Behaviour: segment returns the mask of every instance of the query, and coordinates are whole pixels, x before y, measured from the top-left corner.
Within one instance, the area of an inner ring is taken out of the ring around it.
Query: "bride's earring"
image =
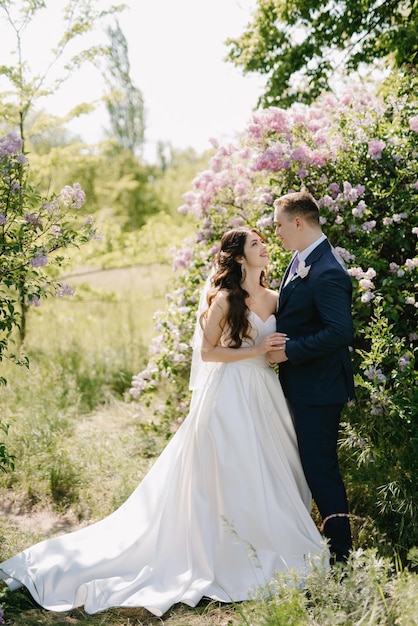
[[[243,280],[245,279],[246,271],[242,263],[241,266],[241,279]]]

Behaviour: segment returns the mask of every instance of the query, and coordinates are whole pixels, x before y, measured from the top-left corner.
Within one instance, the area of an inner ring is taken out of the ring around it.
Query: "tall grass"
[[[2,364],[8,384],[2,391],[2,418],[11,424],[6,446],[16,456],[15,471],[0,477],[0,490],[17,500],[24,509],[50,505],[61,511],[72,507],[80,519],[99,516],[115,507],[127,496],[130,483],[125,476],[130,452],[138,443],[139,426],[134,416],[137,407],[125,402],[132,375],[144,366],[153,329],[153,313],[165,305],[166,287],[171,277],[170,266],[157,265],[79,274],[69,279],[77,294],[75,298],[55,299],[30,310],[27,326],[28,330],[24,348],[30,360],[29,370],[12,364]],[[120,478],[117,501],[109,497],[109,485],[102,482],[109,475],[112,484]],[[132,461],[130,474],[137,483],[138,474]]]

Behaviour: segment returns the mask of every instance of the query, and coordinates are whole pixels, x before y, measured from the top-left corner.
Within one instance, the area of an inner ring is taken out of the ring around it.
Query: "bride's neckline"
[[[270,314],[266,319],[267,320],[264,320],[254,311],[250,309],[250,313],[254,315],[264,324],[266,324],[269,320],[271,317],[275,317],[274,313]]]

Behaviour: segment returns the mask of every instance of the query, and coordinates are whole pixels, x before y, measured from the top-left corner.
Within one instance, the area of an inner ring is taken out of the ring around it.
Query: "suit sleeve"
[[[286,347],[286,354],[290,362],[296,364],[311,361],[334,352],[342,348],[350,346],[354,339],[354,333],[351,309],[351,299],[352,287],[350,278],[346,273],[336,269],[329,269],[321,274],[320,280],[316,281],[313,297],[313,305],[319,320],[319,330],[312,334],[288,340]]]

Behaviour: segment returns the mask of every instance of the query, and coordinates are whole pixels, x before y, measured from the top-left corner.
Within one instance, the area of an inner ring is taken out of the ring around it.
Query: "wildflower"
[[[6,225],[7,221],[7,220],[4,214],[2,213],[0,213],[0,225]]]

